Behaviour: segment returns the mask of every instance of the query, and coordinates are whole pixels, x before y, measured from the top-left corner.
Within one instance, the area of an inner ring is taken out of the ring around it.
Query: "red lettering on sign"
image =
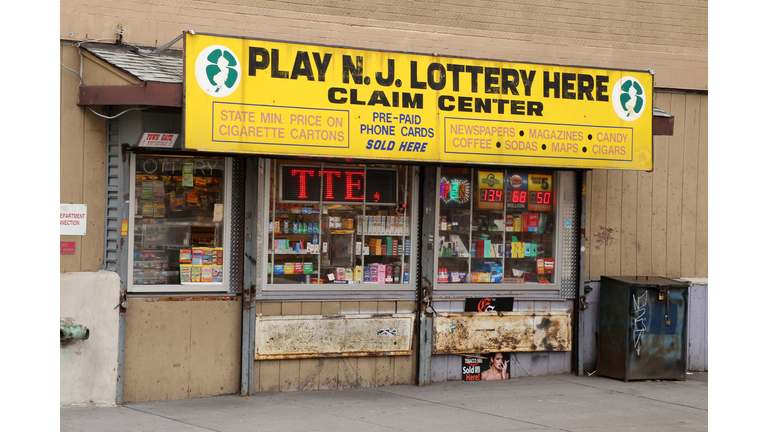
[[[345,200],[356,200],[363,201],[364,197],[363,192],[363,185],[364,171],[348,171],[345,173],[346,177],[346,193]],[[358,196],[353,195],[353,188],[356,188],[361,194]],[[352,179],[354,175],[360,177],[356,182]]]
[[[341,171],[333,170],[324,170],[323,173],[326,177],[326,195],[324,199],[332,200],[336,198],[333,195],[333,176],[336,176],[337,178],[341,178]]]
[[[291,169],[291,176],[299,175],[299,194],[298,198],[303,199],[307,199],[306,186],[306,176],[308,175],[312,177],[315,175],[316,170],[308,169]]]

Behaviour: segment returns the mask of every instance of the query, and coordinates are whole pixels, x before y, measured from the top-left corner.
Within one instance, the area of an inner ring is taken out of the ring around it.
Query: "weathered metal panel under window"
[[[539,312],[495,312],[438,314],[434,318],[434,341],[433,354],[454,354],[539,351],[571,351],[571,317],[569,311],[541,311]]]
[[[360,314],[358,315],[329,315],[257,316],[255,330],[255,360],[330,357],[378,356],[412,355],[412,340],[415,314]]]

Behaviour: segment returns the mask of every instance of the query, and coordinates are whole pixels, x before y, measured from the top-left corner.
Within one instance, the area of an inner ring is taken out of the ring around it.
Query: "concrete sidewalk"
[[[628,383],[610,378],[555,375],[514,379],[506,381],[456,382],[437,383],[430,386],[395,386],[337,391],[317,391],[261,394],[250,397],[231,396],[156,402],[129,403],[119,407],[72,407],[60,409],[60,431],[168,431],[391,431],[535,431],[552,430],[581,432],[596,431],[706,431],[708,427],[708,373],[693,373],[684,381],[641,381]]]

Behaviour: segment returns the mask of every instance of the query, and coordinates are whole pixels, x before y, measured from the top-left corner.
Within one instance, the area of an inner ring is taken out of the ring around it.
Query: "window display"
[[[522,283],[553,284],[555,265],[555,239],[556,193],[554,185],[554,171],[546,172],[519,170],[491,170],[443,167],[440,171],[437,187],[439,214],[437,220],[438,242],[436,251],[438,267],[437,284],[470,283]]]
[[[395,286],[411,285],[412,197],[413,168],[384,165],[345,165],[317,163],[290,164],[272,161],[269,218],[268,285],[303,284],[354,284],[381,285],[380,289],[401,289]]]
[[[130,267],[132,275],[130,291],[216,291],[225,290],[225,219],[225,184],[226,160],[222,158],[171,157],[152,155],[134,155],[132,205],[133,211]]]

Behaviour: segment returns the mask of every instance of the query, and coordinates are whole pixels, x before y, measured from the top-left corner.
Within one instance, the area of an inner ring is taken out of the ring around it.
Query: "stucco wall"
[[[75,341],[60,347],[60,405],[100,404],[114,405],[116,401],[118,349],[118,332],[119,312],[115,307],[119,301],[119,277],[115,272],[99,271],[100,272],[65,273],[60,276],[60,313],[62,318],[71,318],[74,325],[82,325],[90,330],[89,340]]]

